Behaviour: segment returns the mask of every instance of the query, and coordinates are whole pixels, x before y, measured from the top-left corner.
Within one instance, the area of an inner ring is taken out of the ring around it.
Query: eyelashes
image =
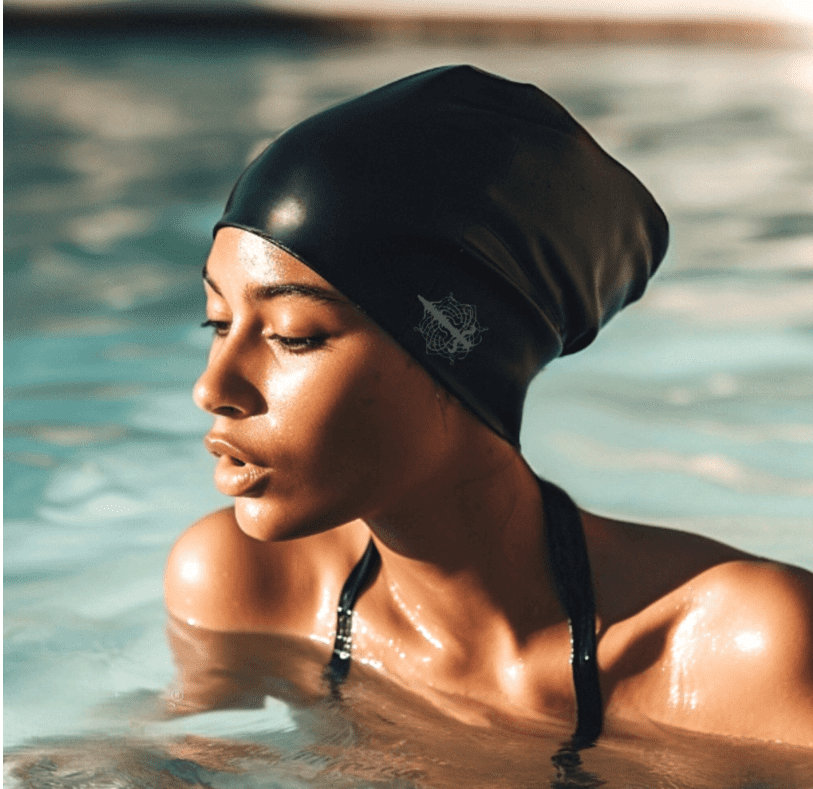
[[[212,328],[216,336],[224,336],[228,332],[229,324],[228,322],[207,319],[201,323],[201,328]]]
[[[270,341],[277,343],[287,351],[295,353],[301,353],[316,349],[325,345],[329,335],[323,333],[304,336],[285,336],[274,333],[265,337]],[[230,328],[230,322],[208,319],[201,323],[201,328],[211,328],[216,337],[226,337]]]
[[[327,342],[327,335],[323,334],[303,337],[288,337],[275,334],[268,338],[277,342],[288,350],[294,352],[302,352],[316,349],[321,347]]]

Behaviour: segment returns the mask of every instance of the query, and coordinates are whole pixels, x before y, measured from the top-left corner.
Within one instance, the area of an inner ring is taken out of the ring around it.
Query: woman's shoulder
[[[666,600],[680,610],[694,610],[699,605],[709,610],[715,603],[730,611],[736,606],[756,617],[762,612],[771,619],[781,618],[782,611],[796,611],[806,616],[808,623],[813,624],[810,616],[813,609],[813,574],[804,569],[754,555],[704,536],[674,529],[622,522],[586,515],[585,528],[599,598],[604,598],[605,607],[614,622]]]
[[[813,747],[813,576],[804,570],[770,561],[747,559],[727,562],[712,567],[686,585],[683,608],[670,633],[662,666],[664,677],[668,677],[668,722],[703,731],[775,740]]]
[[[712,539],[680,530],[619,521],[583,512],[582,516],[596,591],[598,608],[607,624],[623,621],[669,598],[706,573],[729,564],[754,560],[751,555]]]
[[[806,680],[808,711],[813,727],[813,574],[801,568],[758,558],[749,558],[725,562],[710,568],[687,585],[685,592],[686,605],[672,640],[676,647],[687,634],[693,634],[708,663],[710,672],[716,674],[716,680],[731,683],[739,668],[742,690],[752,693],[761,687],[780,684],[791,690],[786,681]],[[802,686],[797,684],[791,689],[796,698],[801,696]]]
[[[650,719],[692,730],[779,740],[813,746],[813,575],[802,569],[756,557],[706,538],[668,529],[605,522],[602,526],[610,531],[597,564],[610,563],[602,572],[618,584],[627,566],[627,611],[615,611],[609,625],[624,635],[618,642],[636,646],[634,650],[609,650],[616,659],[613,679],[618,700],[636,698]],[[624,661],[622,654],[637,651],[637,661]]]
[[[263,542],[246,535],[238,525],[233,508],[226,508],[209,514],[186,529],[176,541],[168,557],[164,580],[165,603],[170,614],[184,622],[217,631],[287,633],[307,636],[312,634],[317,612],[326,593],[334,592],[337,599],[344,578],[363,551],[369,537],[365,526],[357,521],[320,534],[287,541]]]

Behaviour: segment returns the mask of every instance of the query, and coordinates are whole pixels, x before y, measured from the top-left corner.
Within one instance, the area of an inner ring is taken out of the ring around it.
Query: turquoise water
[[[552,766],[526,761],[537,740],[451,732],[447,754],[426,755],[431,732],[444,725],[413,712],[417,746],[353,740],[341,715],[328,709],[311,716],[270,698],[264,710],[220,712],[156,724],[156,710],[174,674],[161,599],[162,564],[175,536],[192,520],[225,502],[211,486],[211,463],[199,441],[209,421],[191,405],[189,390],[204,361],[209,334],[197,327],[203,315],[199,278],[213,223],[236,174],[261,141],[320,107],[410,71],[446,62],[468,62],[546,87],[653,190],[673,222],[672,250],[644,300],[615,320],[590,349],[543,372],[530,393],[522,445],[537,471],[566,486],[582,505],[605,513],[702,532],[755,552],[813,567],[813,52],[679,45],[448,45],[395,40],[341,45],[323,41],[92,37],[7,37],[5,55],[5,687],[5,748],[27,747],[37,767],[26,786],[181,786],[195,780],[215,786],[446,786],[439,763],[476,746],[492,768],[512,752],[512,768],[480,769],[481,785],[536,785],[553,780]],[[691,753],[730,754],[732,743],[672,739],[658,748],[634,737],[610,741],[591,752],[592,769],[612,786],[801,786],[813,781],[795,756],[767,748],[750,753],[752,772],[734,773]],[[212,766],[188,743],[179,757],[176,738],[191,734],[216,739],[241,766],[236,773]],[[385,692],[374,698],[386,710]]]

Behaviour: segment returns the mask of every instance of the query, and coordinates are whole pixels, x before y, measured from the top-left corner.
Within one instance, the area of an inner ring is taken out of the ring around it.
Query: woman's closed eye
[[[329,336],[325,334],[317,334],[309,336],[294,337],[275,334],[271,334],[268,339],[277,342],[289,352],[296,353],[302,353],[322,347]]]
[[[267,336],[268,340],[275,342],[282,346],[286,351],[294,353],[301,353],[316,349],[324,345],[328,337],[325,333],[301,336],[288,336],[275,333]],[[208,319],[201,323],[201,327],[213,329],[215,336],[222,337],[227,335],[231,325],[229,321]]]
[[[224,336],[227,334],[230,327],[230,322],[220,320],[208,319],[201,323],[201,328],[213,328],[215,336]]]

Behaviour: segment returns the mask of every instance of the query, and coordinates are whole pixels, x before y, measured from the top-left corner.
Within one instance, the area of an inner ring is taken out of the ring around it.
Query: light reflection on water
[[[642,732],[614,726],[595,747],[575,754],[561,748],[570,731],[560,723],[542,723],[500,718],[485,728],[457,723],[402,689],[356,667],[338,702],[328,695],[293,701],[291,688],[272,679],[258,685],[243,672],[253,692],[243,698],[241,707],[160,720],[156,695],[139,692],[95,708],[96,719],[105,721],[105,736],[40,741],[15,750],[7,759],[6,776],[12,786],[86,787],[197,786],[222,787],[369,787],[455,789],[461,786],[486,789],[529,787],[614,787],[628,789],[721,789],[761,789],[809,786],[813,776],[808,750],[685,733],[654,727]],[[297,666],[285,675],[315,686],[323,666],[310,645],[273,637],[243,635],[238,649],[255,660],[279,664],[281,652]],[[215,633],[195,634],[194,640],[221,658],[223,649],[234,657],[234,638]],[[222,683],[224,664],[213,660],[219,669],[202,683]],[[167,694],[174,704],[184,705],[184,698],[172,691]]]
[[[173,672],[163,632],[160,575],[168,546],[187,523],[224,502],[210,487],[210,463],[199,443],[208,421],[192,407],[187,393],[203,362],[208,337],[195,328],[202,315],[199,274],[213,224],[236,174],[261,141],[322,106],[410,71],[447,62],[468,62],[546,87],[653,190],[673,222],[672,250],[646,298],[613,322],[593,347],[546,370],[532,390],[522,445],[537,470],[567,487],[582,504],[601,511],[698,530],[763,554],[813,567],[813,331],[813,56],[810,52],[669,46],[438,45],[397,41],[341,47],[317,42],[52,39],[6,41],[5,510],[5,744],[99,730],[112,698],[123,698],[115,733],[129,743],[128,703],[162,693]],[[281,785],[311,785],[287,755]],[[227,738],[231,724],[219,718],[202,726],[206,733]],[[651,747],[632,738],[625,757],[637,760]],[[678,760],[692,749],[674,744],[657,758]]]

